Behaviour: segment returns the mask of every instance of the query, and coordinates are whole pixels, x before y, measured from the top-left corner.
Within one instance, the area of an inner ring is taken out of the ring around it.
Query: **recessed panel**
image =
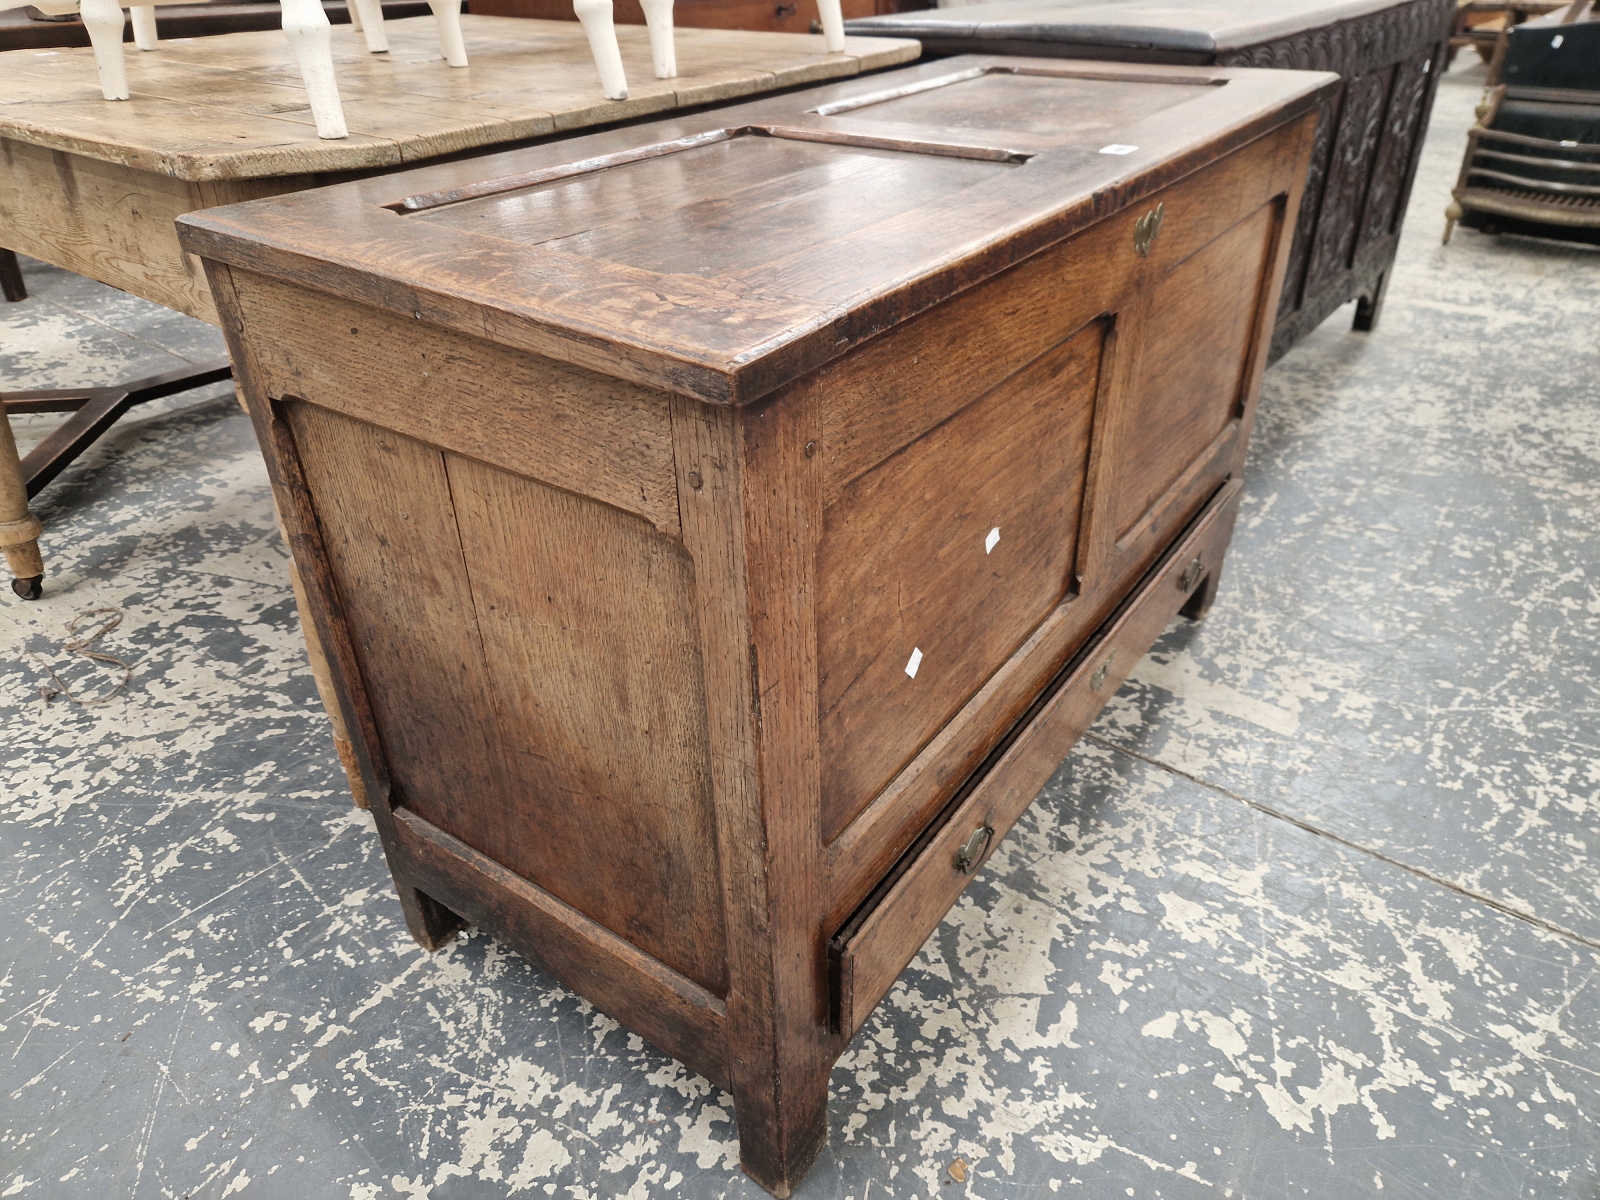
[[[757,266],[816,246],[819,251],[845,234],[908,210],[937,203],[1020,165],[987,159],[763,136],[735,136],[707,145],[600,169],[541,185],[439,207],[411,218],[597,258],[660,273],[714,277]]]
[[[1118,537],[1124,537],[1164,496],[1240,412],[1261,289],[1265,284],[1274,228],[1274,207],[1268,204],[1191,256],[1151,287],[1137,372],[1120,418],[1122,470],[1116,505]]]
[[[1066,595],[1071,581],[1103,334],[1098,322],[1055,347],[868,472],[851,481],[825,513],[818,563],[818,616],[824,835],[833,839],[989,678]]]
[[[693,571],[680,545],[637,516],[301,401],[286,406],[394,788],[394,801],[561,900],[715,994],[726,992],[725,934],[710,787],[704,687],[693,608]]]

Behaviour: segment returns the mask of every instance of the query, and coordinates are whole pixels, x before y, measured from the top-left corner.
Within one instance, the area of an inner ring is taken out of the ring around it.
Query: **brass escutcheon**
[[[1134,228],[1134,245],[1137,253],[1141,256],[1148,256],[1151,247],[1161,228],[1164,218],[1164,201],[1155,207],[1156,208],[1137,219]]]

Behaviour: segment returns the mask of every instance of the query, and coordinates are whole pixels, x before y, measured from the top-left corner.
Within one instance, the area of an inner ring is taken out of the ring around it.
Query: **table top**
[[[1208,53],[1237,49],[1400,6],[1412,0],[1213,0],[1191,4],[1175,4],[1168,0],[1003,0],[852,20],[846,26],[853,33],[922,38],[1001,38]]]
[[[1226,154],[1318,104],[1338,78],[1321,72],[1089,63],[1070,60],[965,56],[720,109],[186,215],[178,223],[188,252],[448,325],[455,322],[489,338],[714,402],[742,403],[797,377],[910,316]]]
[[[655,80],[645,27],[616,27],[631,93],[626,101],[606,100],[579,23],[464,14],[461,23],[471,66],[451,69],[441,58],[432,16],[388,22],[390,53],[370,55],[349,25],[333,27],[336,73],[351,136],[340,140],[319,140],[287,40],[279,29],[162,42],[155,52],[125,51],[132,99],[109,103],[100,96],[90,49],[21,50],[0,54],[0,136],[191,181],[242,179],[379,168],[840,77],[914,60],[921,51],[915,40],[849,37],[843,54],[827,54],[822,36],[684,28],[676,30],[678,78]]]

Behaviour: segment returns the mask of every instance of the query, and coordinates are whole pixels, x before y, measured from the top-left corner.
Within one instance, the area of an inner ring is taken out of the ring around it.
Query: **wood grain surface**
[[[1189,531],[1172,546],[1101,635],[1083,648],[1063,678],[1038,702],[993,764],[969,784],[970,789],[942,826],[930,832],[899,875],[885,885],[882,898],[833,940],[833,1015],[839,1033],[848,1037],[862,1024],[974,875],[957,866],[957,852],[979,828],[992,830],[980,853],[991,853],[1146,650],[1201,585],[1183,574],[1196,561],[1215,569],[1224,555],[1241,496],[1236,481],[1217,494]]]
[[[244,321],[273,320],[283,337],[259,348],[255,359],[264,384],[277,396],[292,395],[469,458],[513,470],[552,486],[582,493],[641,516],[671,536],[680,531],[668,396],[609,376],[499,346],[486,340],[463,341],[426,324],[319,294],[301,292],[269,278],[236,271],[233,285]],[[357,391],[344,385],[350,368],[358,360],[369,385]]]
[[[827,511],[818,548],[823,831],[830,842],[1014,652],[1070,589],[1105,327],[1097,322],[1056,346],[848,486]]]
[[[732,1091],[744,1170],[778,1197],[790,1195],[826,1140],[828,1077],[849,1036],[966,883],[952,852],[980,826],[1001,834],[1174,612],[1202,613],[1214,592],[1325,77],[1029,65],[1018,88],[983,81],[1015,72],[974,59],[733,108],[184,218],[186,244],[207,261],[353,731],[409,928],[433,947],[464,917],[501,931],[618,1019],[695,1064],[719,1037],[724,1057],[706,1067]],[[1092,96],[1104,84],[1106,120],[1064,134],[1028,132],[1039,87]],[[971,85],[987,115],[955,126],[918,96]],[[1154,88],[1143,117],[1115,124],[1115,96]]]
[[[299,401],[288,410],[334,573],[383,736],[393,783],[404,805],[717,994],[725,990],[721,906],[706,772],[704,696],[697,650],[688,625],[686,565],[675,546],[639,519]],[[406,582],[404,587],[375,587],[384,578]]]
[[[351,134],[344,140],[319,140],[288,43],[280,31],[265,30],[162,43],[159,50],[126,58],[131,100],[109,104],[100,98],[89,48],[0,53],[0,136],[186,180],[236,179],[390,167],[426,158],[859,73],[915,59],[918,43],[904,39],[850,38],[843,53],[827,55],[820,36],[684,28],[677,31],[678,77],[655,80],[645,29],[620,25],[617,31],[631,90],[627,101],[605,100],[582,29],[575,23],[464,14],[462,25],[470,66],[455,70],[442,62],[431,16],[387,22],[390,53],[372,56],[348,25],[333,30],[337,79]]]
[[[1333,78],[1308,72],[1208,71],[973,58],[955,60],[687,117],[418,170],[399,180],[360,181],[258,206],[233,207],[183,219],[190,250],[367,303],[424,314],[421,319],[497,340],[713,403],[746,403],[1223,156],[1314,105]],[[1148,115],[1118,118],[1115,97],[1095,102],[1104,119],[1085,129],[1039,134],[1017,129],[1032,106],[1027,94],[989,96],[993,128],[954,130],[894,120],[894,107],[913,89],[947,88],[981,100],[986,77],[1020,71],[1074,90],[1103,79],[1114,92],[1134,81],[1191,98]],[[493,198],[409,210],[407,199],[501,181],[508,190]],[[633,212],[620,198],[600,208],[597,228],[574,233],[574,216],[608,185],[651,204]],[[892,194],[892,177],[917,181],[877,211],[850,187],[832,185],[837,173],[872,195]],[[559,180],[518,189],[514,180],[545,169],[567,173]],[[641,149],[675,145],[677,151],[640,162]],[[951,157],[954,146],[1004,160]],[[1127,154],[1100,153],[1108,145],[1132,145]],[[790,152],[795,135],[807,139],[807,150]],[[796,236],[774,237],[773,219]]]

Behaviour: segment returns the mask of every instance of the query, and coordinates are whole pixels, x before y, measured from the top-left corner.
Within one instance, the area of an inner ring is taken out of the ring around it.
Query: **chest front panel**
[[[826,511],[818,556],[818,657],[824,771],[822,796],[824,837],[830,841],[1060,602],[1070,588],[1104,335],[1102,322],[1079,330],[848,485]]]

